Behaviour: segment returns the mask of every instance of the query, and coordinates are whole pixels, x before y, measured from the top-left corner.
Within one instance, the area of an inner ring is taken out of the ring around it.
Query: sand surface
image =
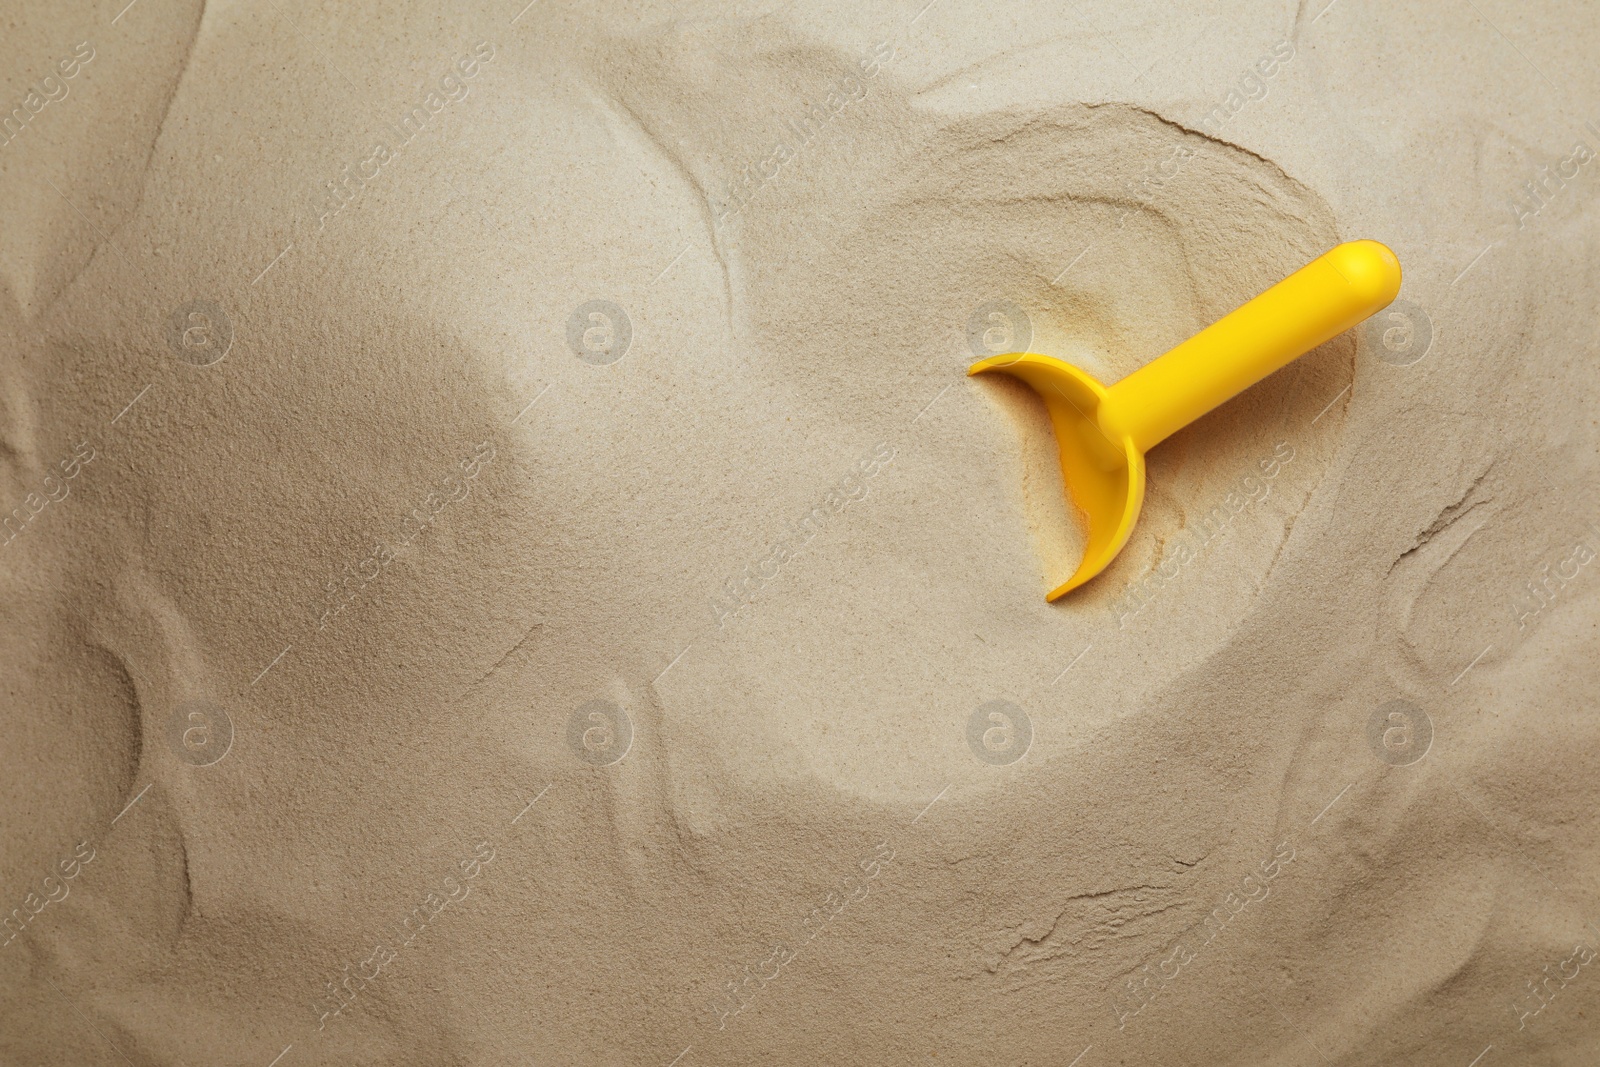
[[[0,41],[0,294],[5,716],[0,1061],[22,1064],[1318,1064],[1591,1064],[1600,1053],[1600,855],[1593,774],[1600,510],[1595,319],[1600,29],[1582,4],[934,4],[576,5],[120,1],[12,12]],[[1134,539],[1102,578],[1056,605],[1043,600],[1082,550],[1042,407],[1015,382],[964,377],[974,358],[1026,346],[1117,380],[1343,239],[1385,240],[1407,270],[1400,302],[1160,446]]]

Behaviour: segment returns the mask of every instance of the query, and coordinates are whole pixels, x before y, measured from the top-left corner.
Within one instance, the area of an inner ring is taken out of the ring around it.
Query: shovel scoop
[[[1000,371],[1025,381],[1044,399],[1056,435],[1065,486],[1087,524],[1087,547],[1075,574],[1046,595],[1051,602],[1098,575],[1123,547],[1139,514],[1145,490],[1145,453],[1166,438],[1310,350],[1370,317],[1394,301],[1401,283],[1400,263],[1382,243],[1363,240],[1339,245],[1178,346],[1109,387],[1067,362],[1037,353],[1010,353],[972,364],[968,375]]]

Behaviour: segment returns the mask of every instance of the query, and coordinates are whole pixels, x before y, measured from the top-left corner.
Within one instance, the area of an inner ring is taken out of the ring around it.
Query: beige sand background
[[[1583,4],[962,4],[362,4],[117,2],[9,11],[0,44],[0,284],[4,293],[4,733],[0,1060],[21,1064],[1423,1064],[1592,1063],[1600,910],[1593,781],[1597,569],[1594,159],[1600,143],[1595,21]],[[980,350],[1018,338],[1115,380],[1343,238],[1386,240],[1407,269],[1396,313],[1301,360],[1153,454],[1147,511],[1118,563],[1079,596],[1043,602],[1077,551],[1042,412],[1020,387],[962,376]]]

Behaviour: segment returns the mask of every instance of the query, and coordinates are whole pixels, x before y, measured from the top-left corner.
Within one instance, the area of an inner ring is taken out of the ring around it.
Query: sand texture
[[[13,7],[0,38],[0,665],[5,683],[0,863],[0,1063],[25,1065],[1115,1065],[1579,1065],[1600,1060],[1600,787],[1595,784],[1600,463],[1595,322],[1600,24],[1582,3],[1149,3],[641,4],[100,0]],[[1043,406],[1014,380],[964,375],[975,358],[1021,348],[1061,357],[1115,382],[1337,243],[1386,241],[1406,267],[1400,301],[1160,445],[1133,540],[1100,579],[1046,604],[1083,550]]]

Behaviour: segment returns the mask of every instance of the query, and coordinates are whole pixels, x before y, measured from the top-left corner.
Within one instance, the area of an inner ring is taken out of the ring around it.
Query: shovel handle
[[[1320,344],[1365,320],[1391,303],[1400,289],[1401,267],[1393,252],[1378,241],[1362,240],[1339,245],[1168,352],[1111,386],[1097,418],[1114,441],[1126,433],[1142,452]]]

